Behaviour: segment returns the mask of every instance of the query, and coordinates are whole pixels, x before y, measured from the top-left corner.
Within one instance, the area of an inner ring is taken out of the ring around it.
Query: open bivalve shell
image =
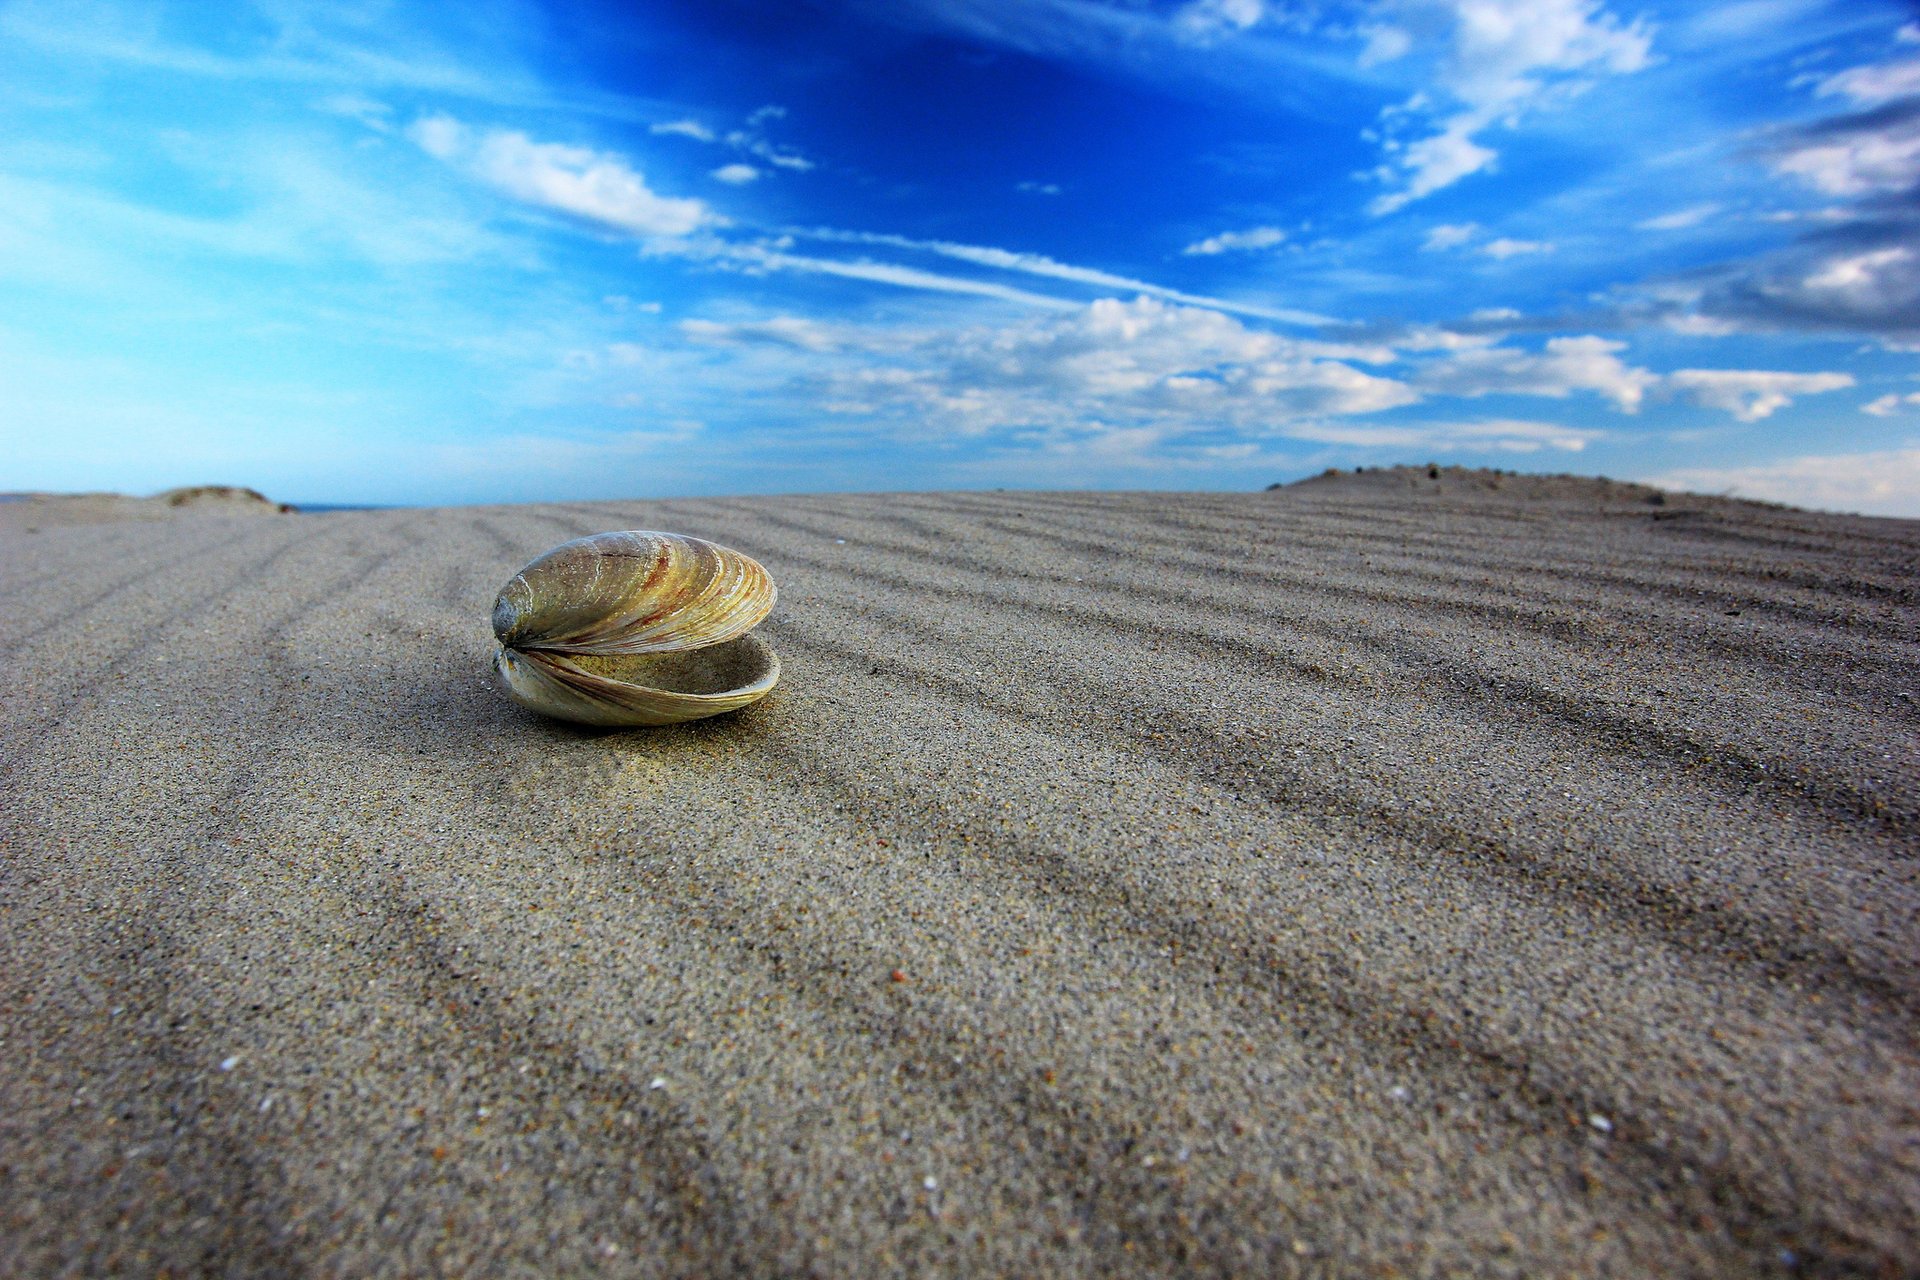
[[[624,531],[597,534],[562,544],[529,563],[498,595],[491,622],[502,647],[493,662],[510,696],[527,708],[553,717],[602,726],[664,725],[733,711],[764,696],[777,683],[781,664],[770,647],[747,632],[771,612],[777,589],[762,565],[740,552],[697,538],[662,532]]]

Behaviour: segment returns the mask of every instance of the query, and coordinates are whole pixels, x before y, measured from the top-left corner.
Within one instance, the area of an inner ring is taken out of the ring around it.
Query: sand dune
[[[545,505],[51,527],[0,531],[9,674],[0,738],[0,1273],[12,1275],[1882,1275],[1920,1271],[1920,523],[1830,516],[1634,489],[1418,471],[1345,476],[1260,495],[922,494]],[[492,594],[525,560],[566,537],[619,527],[675,529],[739,546],[773,571],[783,598],[764,629],[787,673],[771,698],[737,715],[671,730],[592,733],[532,718],[491,685]]]

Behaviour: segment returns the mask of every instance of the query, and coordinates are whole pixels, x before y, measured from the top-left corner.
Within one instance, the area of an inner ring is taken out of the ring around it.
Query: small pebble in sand
[[[896,968],[890,971],[890,981],[894,983],[906,983],[907,977],[903,970]]]
[[[222,1060],[219,1065],[221,1071],[226,1072],[232,1071],[241,1061],[240,1056],[230,1056]]]
[[[1611,1133],[1614,1127],[1612,1121],[1607,1117],[1596,1113],[1589,1115],[1587,1123],[1594,1129],[1602,1133]]]
[[[667,1080],[663,1077],[654,1077],[649,1083],[648,1088],[651,1090],[660,1090],[667,1087]]]

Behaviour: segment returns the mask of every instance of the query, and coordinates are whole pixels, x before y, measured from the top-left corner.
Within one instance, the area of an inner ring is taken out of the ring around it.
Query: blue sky
[[[1920,516],[1920,25],[1909,5],[1864,0],[1622,4],[1614,0],[1412,0],[1291,4],[1268,0],[666,0],[620,4],[13,1],[0,20],[0,488],[152,490],[192,482],[244,483],[288,501],[435,503],[828,490],[987,487],[1253,488],[1327,468],[1409,461],[1600,473],[1832,508]]]

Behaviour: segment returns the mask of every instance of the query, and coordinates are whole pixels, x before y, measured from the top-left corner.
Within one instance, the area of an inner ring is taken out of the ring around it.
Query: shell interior
[[[735,710],[765,695],[779,679],[779,659],[765,643],[745,633],[772,609],[777,591],[763,567],[743,554],[700,539],[642,530],[599,534],[560,545],[528,565],[507,584],[496,601],[492,624],[503,646],[494,663],[510,695],[523,705],[547,715],[598,725],[659,725]]]

